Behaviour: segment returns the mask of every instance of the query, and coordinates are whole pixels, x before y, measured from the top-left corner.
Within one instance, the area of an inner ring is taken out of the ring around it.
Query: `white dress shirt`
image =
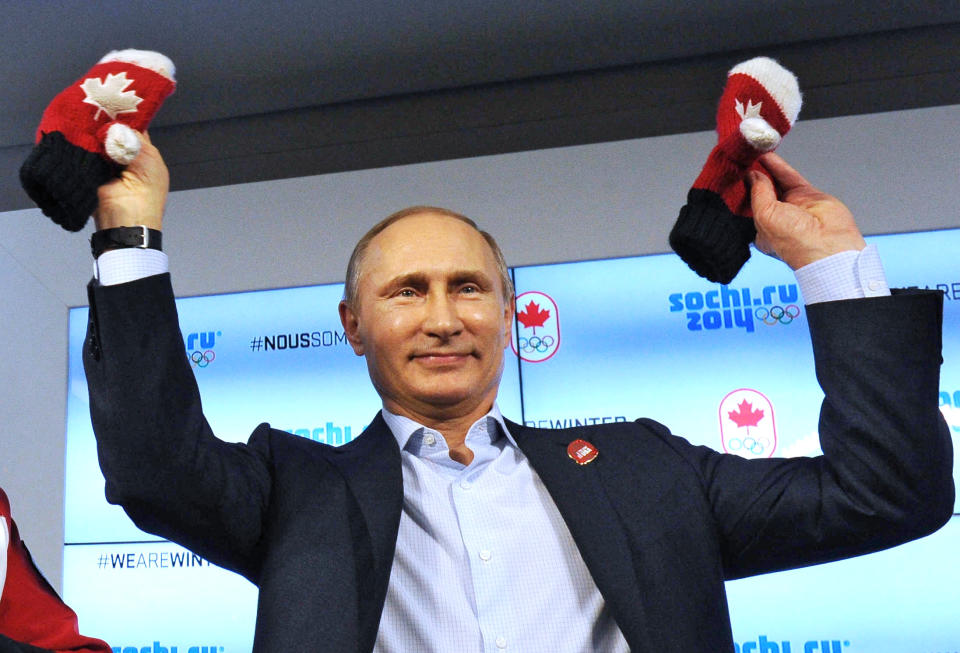
[[[422,652],[427,653],[500,653],[513,651],[555,653],[627,652],[629,648],[591,576],[566,525],[544,485],[508,432],[498,407],[472,425],[465,439],[475,458],[466,466],[452,459],[442,434],[383,409],[384,417],[401,449],[404,496],[394,561],[375,649],[376,653]]]

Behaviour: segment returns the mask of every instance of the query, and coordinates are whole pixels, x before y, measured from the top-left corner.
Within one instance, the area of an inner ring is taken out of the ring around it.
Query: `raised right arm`
[[[89,286],[90,315],[84,351],[84,364],[89,387],[91,415],[108,501],[121,505],[140,528],[180,543],[216,563],[239,572],[255,581],[265,511],[270,491],[269,438],[258,430],[247,445],[225,443],[214,436],[204,416],[198,389],[186,355],[168,273],[107,286],[94,279]],[[159,152],[145,139],[141,153],[120,177],[99,189],[99,208],[95,218],[98,229],[141,225],[160,230],[168,187],[168,173]]]

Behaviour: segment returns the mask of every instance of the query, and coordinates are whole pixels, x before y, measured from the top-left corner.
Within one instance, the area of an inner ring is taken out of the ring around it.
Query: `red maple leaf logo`
[[[728,411],[729,418],[736,423],[738,427],[745,427],[756,426],[764,415],[764,410],[754,410],[751,403],[744,399],[737,406],[738,411]]]
[[[534,336],[536,327],[542,327],[550,315],[550,311],[541,309],[532,299],[524,308],[524,311],[518,313],[517,318],[525,327],[534,329]]]

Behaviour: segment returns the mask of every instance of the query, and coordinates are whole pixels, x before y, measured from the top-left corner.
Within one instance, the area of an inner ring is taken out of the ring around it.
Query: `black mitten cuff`
[[[727,284],[734,278],[750,256],[750,244],[757,234],[752,220],[732,214],[719,194],[708,190],[693,188],[688,193],[688,202],[682,209],[669,237],[670,246],[697,274],[712,281]]]
[[[22,186],[30,197],[48,217],[68,231],[80,231],[97,206],[97,188],[119,174],[122,168],[97,154],[68,142],[61,132],[49,132],[44,134],[20,168],[20,178]]]

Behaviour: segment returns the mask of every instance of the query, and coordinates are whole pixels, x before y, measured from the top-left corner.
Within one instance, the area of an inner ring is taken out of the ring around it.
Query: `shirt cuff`
[[[101,285],[107,286],[120,284],[168,272],[169,268],[168,256],[159,250],[140,248],[121,248],[105,252],[94,261],[94,278],[98,279]]]
[[[851,250],[838,253],[819,260],[802,267],[794,272],[806,305],[829,301],[891,295],[876,245],[868,245],[862,251]]]

